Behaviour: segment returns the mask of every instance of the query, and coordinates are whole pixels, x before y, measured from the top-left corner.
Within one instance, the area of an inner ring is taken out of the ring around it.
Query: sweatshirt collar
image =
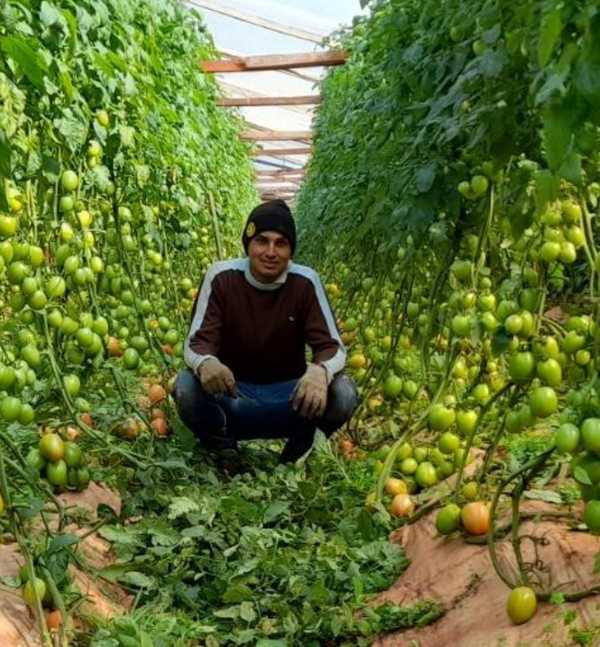
[[[287,268],[271,283],[264,283],[257,280],[250,271],[250,266],[249,259],[245,259],[246,261],[244,271],[245,277],[248,283],[259,290],[268,291],[276,290],[279,288],[286,282],[289,269],[291,265],[291,260],[288,264]]]

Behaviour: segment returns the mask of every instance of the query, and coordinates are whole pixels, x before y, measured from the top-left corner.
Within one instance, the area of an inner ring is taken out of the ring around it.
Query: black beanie
[[[294,220],[291,212],[286,203],[282,200],[273,200],[261,204],[252,210],[249,216],[244,229],[242,240],[244,248],[247,254],[250,240],[259,233],[266,231],[275,231],[284,235],[288,239],[293,256],[296,244],[296,232]]]

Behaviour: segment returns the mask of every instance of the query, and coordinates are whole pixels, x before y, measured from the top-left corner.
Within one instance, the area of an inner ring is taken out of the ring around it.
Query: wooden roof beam
[[[223,93],[223,99],[227,100],[243,99],[263,98],[261,99],[270,98],[266,96],[249,88],[231,84],[222,79],[219,79],[219,85]],[[309,104],[293,105],[286,104],[278,106],[283,110],[301,115],[305,117],[310,114],[313,109]],[[309,95],[319,99],[319,103],[322,100],[319,94]],[[286,72],[275,72],[275,74],[280,74]],[[287,97],[279,97],[284,101]]]
[[[294,169],[299,167],[290,166],[289,164],[299,164],[299,162],[286,158],[282,158],[280,163],[270,160],[254,160],[255,164],[260,164],[260,165],[274,168],[284,170]]]
[[[312,96],[280,97],[261,97],[257,96],[253,97],[225,98],[217,100],[217,105],[223,107],[250,107],[273,106],[286,106],[309,105],[316,105],[322,102],[322,98],[318,95],[310,95]]]
[[[262,157],[269,157],[276,158],[300,156],[310,156],[312,153],[312,148],[284,148],[280,149],[258,149],[252,153],[252,156],[257,158]]]
[[[290,179],[286,178],[276,179],[278,178],[260,178],[256,180],[256,184],[263,187],[266,186],[268,187],[273,186],[273,187],[287,184],[291,186],[287,188],[291,188],[303,182],[303,178]]]
[[[299,176],[301,177],[305,175],[305,171],[303,167],[302,169],[295,170],[265,170],[263,171],[259,170],[255,172],[257,177],[284,177]]]
[[[296,131],[250,130],[241,132],[240,135],[241,139],[253,141],[297,141],[312,140],[313,136],[312,131]]]
[[[273,193],[266,193],[261,195],[261,199],[265,201],[270,200],[274,200],[278,199],[286,201],[294,201],[297,195],[296,193],[291,194]]]
[[[283,74],[295,77],[307,82],[312,83],[314,88],[314,85],[320,83],[321,80],[319,78],[294,70],[280,70],[276,72],[282,74]],[[220,49],[220,53],[227,58],[232,58],[237,59],[244,58],[244,55],[238,52],[235,52],[231,50]]]
[[[213,61],[201,61],[200,66],[204,72],[215,73],[235,73],[251,71],[262,71],[285,70],[309,67],[332,66],[345,64],[349,54],[343,51],[325,51],[325,52],[273,55],[252,56]]]

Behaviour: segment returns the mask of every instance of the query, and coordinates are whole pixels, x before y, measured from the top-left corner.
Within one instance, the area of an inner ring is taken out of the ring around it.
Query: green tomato
[[[61,184],[63,189],[68,192],[72,192],[76,190],[79,185],[79,180],[78,176],[73,170],[67,170],[62,173],[61,179]]]
[[[511,356],[509,360],[509,374],[512,381],[518,383],[525,383],[531,380],[535,374],[536,365],[534,357],[531,352],[520,352]]]
[[[438,442],[438,447],[440,451],[444,454],[453,454],[460,446],[460,439],[457,435],[450,432],[444,432],[441,436]]]
[[[568,453],[572,454],[575,453],[579,445],[580,439],[580,430],[576,425],[569,423],[565,423],[560,426],[555,435],[554,441],[557,448],[561,453]]]
[[[562,383],[562,370],[558,360],[549,357],[546,361],[540,362],[537,365],[537,372],[538,376],[543,382],[549,386],[556,387]]]
[[[504,323],[505,328],[508,333],[512,335],[518,335],[521,331],[523,327],[523,319],[521,315],[517,314],[510,314],[506,319]]]
[[[78,376],[74,374],[68,374],[63,376],[63,384],[65,389],[69,396],[73,398],[77,396],[80,392],[81,384]]]
[[[122,360],[124,365],[126,369],[132,370],[136,369],[140,364],[140,357],[137,351],[133,348],[129,348],[123,353]]]
[[[78,444],[72,441],[68,441],[64,443],[64,460],[67,466],[71,468],[80,466],[82,459],[82,451]]]
[[[4,238],[9,238],[15,235],[17,228],[17,218],[13,216],[4,215],[0,215],[0,235]]]
[[[425,488],[435,485],[438,481],[438,476],[435,467],[431,462],[426,461],[419,464],[415,474],[415,480],[419,486]]]
[[[435,430],[443,431],[449,428],[455,421],[455,414],[454,410],[439,404],[436,404],[431,407],[428,418],[430,427]]]
[[[558,409],[558,399],[556,393],[553,388],[546,386],[541,387],[537,387],[530,392],[529,399],[529,406],[533,415],[539,418],[545,418],[555,413]]]
[[[472,190],[475,195],[479,196],[487,192],[489,185],[488,179],[484,176],[480,175],[476,175],[472,177],[470,185]]]
[[[46,598],[47,590],[45,581],[40,578],[36,577],[32,580],[29,580],[24,584],[22,592],[23,598],[27,605],[33,608],[40,602]]]
[[[440,510],[436,518],[436,528],[440,534],[445,535],[450,534],[459,528],[460,524],[461,510],[459,506],[453,503],[450,503]]]
[[[59,488],[63,488],[67,486],[67,470],[67,464],[62,458],[54,462],[49,462],[46,467],[46,477],[49,483]]]
[[[476,427],[478,419],[477,411],[473,410],[461,410],[456,413],[456,423],[458,431],[465,436],[468,437],[472,434]]]
[[[25,460],[26,460],[27,465],[35,471],[39,472],[45,467],[46,463],[44,458],[38,448],[31,448],[28,453]]]
[[[21,412],[21,401],[17,398],[13,396],[5,396],[0,402],[0,416],[7,422],[13,422],[17,420]]]

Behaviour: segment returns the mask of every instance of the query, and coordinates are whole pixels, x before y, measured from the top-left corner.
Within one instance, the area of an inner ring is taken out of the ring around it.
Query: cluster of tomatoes
[[[600,417],[587,417],[578,424],[571,422],[563,422],[555,433],[555,446],[561,452],[572,455],[571,466],[572,474],[580,489],[582,498],[585,502],[584,514],[583,519],[590,532],[594,534],[600,534]]]
[[[182,337],[197,290],[189,277],[172,275],[171,263],[163,257],[168,247],[165,236],[159,237],[161,206],[168,210],[168,204],[152,207],[141,205],[136,211],[124,205],[113,207],[115,188],[102,164],[103,149],[96,139],[88,144],[87,170],[83,176],[70,169],[62,171],[55,190],[49,189],[45,197],[49,209],[55,208],[58,220],[51,224],[56,230],[44,249],[31,241],[37,239],[36,224],[32,226],[30,196],[11,185],[8,190],[10,213],[0,213],[0,271],[7,278],[1,298],[12,313],[12,325],[4,328],[13,335],[12,343],[3,346],[0,358],[0,416],[5,422],[32,423],[35,417],[34,407],[29,401],[31,394],[40,392],[40,380],[52,376],[49,381],[78,412],[89,412],[92,406],[81,394],[83,377],[89,367],[102,368],[106,356],[120,359],[121,367],[145,375],[157,374],[162,363],[160,353],[181,358],[183,345]],[[110,119],[106,111],[98,111],[94,127],[98,133],[110,126]],[[161,422],[155,422],[161,436],[167,432]],[[208,243],[208,228],[202,227],[201,236]],[[147,289],[153,292],[152,302],[144,296]],[[190,237],[199,241],[199,233],[191,230]],[[174,281],[177,290],[168,290]],[[140,261],[142,244],[144,258]]]
[[[19,578],[21,582],[21,593],[24,600],[29,607],[34,608],[39,602],[45,610],[45,622],[49,631],[54,632],[58,631],[63,623],[63,617],[61,611],[53,608],[53,602],[47,582],[42,578],[36,575],[32,579],[29,575],[29,570],[25,564],[19,569]]]
[[[125,440],[132,441],[136,439],[143,433],[149,431],[148,425],[154,434],[159,437],[169,436],[170,428],[168,420],[168,415],[165,409],[167,394],[167,389],[160,384],[156,383],[151,383],[146,385],[145,395],[142,395],[139,399],[140,406],[149,412],[148,423],[137,415],[131,416],[120,422],[114,428],[114,433]],[[172,389],[172,381],[166,386]]]
[[[57,492],[67,489],[74,489],[80,491],[86,489],[90,481],[90,471],[86,466],[82,450],[78,443],[73,440],[64,440],[57,432],[47,432],[42,435],[37,447],[31,448],[26,458],[28,466],[46,479],[48,483],[54,487]]]
[[[591,295],[595,295],[596,273],[600,271],[600,256],[594,247],[592,222],[585,204],[597,204],[591,192],[588,202],[567,196],[544,205],[532,204],[535,214],[519,240],[513,238],[510,223],[501,216],[493,229],[494,242],[504,239],[502,249],[493,249],[479,236],[465,231],[455,251],[455,260],[435,277],[421,257],[421,272],[407,295],[399,290],[404,272],[410,272],[410,245],[398,249],[397,261],[384,278],[364,279],[350,290],[330,282],[327,287],[330,298],[347,315],[339,322],[343,341],[351,346],[347,366],[368,398],[363,415],[392,417],[400,427],[416,425],[422,438],[426,436],[425,423],[429,426],[429,447],[405,445],[395,448],[397,459],[390,474],[384,473],[386,493],[393,497],[388,509],[393,515],[410,519],[416,510],[413,495],[419,488],[429,487],[465,465],[463,443],[493,438],[502,445],[503,435],[554,430],[557,449],[572,455],[571,470],[586,503],[583,520],[591,533],[600,533],[600,397],[584,398],[582,394],[596,380],[600,326],[594,313],[594,299],[582,299],[566,313],[549,302],[553,291],[565,288],[566,267],[579,261],[583,277],[587,263]],[[444,506],[437,514],[436,527],[443,536],[462,529],[469,535],[486,535],[489,529],[489,508],[474,481],[464,485],[457,500]],[[469,204],[489,194],[491,175],[484,173],[460,184],[459,191]],[[516,587],[509,600],[509,614],[516,623],[522,621],[513,608],[527,608],[532,615],[535,611],[535,593],[526,587]],[[432,249],[420,252],[435,268],[435,237],[443,234],[443,220],[431,225]],[[434,302],[427,288],[427,279],[438,294]],[[347,267],[338,273],[344,279]]]

